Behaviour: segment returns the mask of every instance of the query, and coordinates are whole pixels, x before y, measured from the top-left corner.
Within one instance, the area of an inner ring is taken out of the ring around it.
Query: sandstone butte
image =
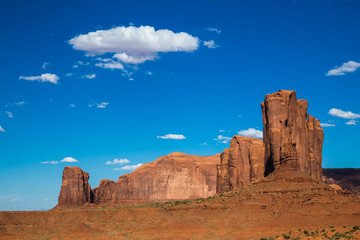
[[[163,202],[177,200],[204,198],[212,196],[216,193],[216,165],[220,160],[219,154],[212,156],[200,156],[190,155],[183,153],[176,152],[163,156],[152,162],[143,165],[131,173],[120,176],[116,182],[106,179],[101,180],[98,187],[91,189],[88,182],[89,174],[76,167],[65,167],[63,174],[63,181],[58,201],[57,209],[63,207],[86,206],[118,206],[122,206],[152,202]]]
[[[324,177],[322,171],[322,157],[323,131],[318,120],[307,113],[308,102],[304,100],[297,100],[295,91],[280,90],[279,92],[267,95],[261,105],[264,130],[264,140],[250,137],[234,136],[231,141],[229,149],[225,149],[223,153],[212,156],[204,157],[175,152],[166,156],[161,157],[155,161],[143,165],[131,173],[120,176],[116,182],[106,179],[101,180],[98,187],[91,189],[88,182],[89,174],[76,167],[65,167],[63,174],[63,180],[57,208],[84,206],[100,207],[105,206],[124,206],[145,203],[204,198],[229,191],[249,185],[262,179],[270,173],[283,169],[303,172],[317,180],[321,180],[335,187],[339,184],[342,188],[351,190],[355,193],[359,193],[359,183],[356,179],[359,175],[354,174],[353,181],[345,181],[340,178],[337,170],[327,171]]]

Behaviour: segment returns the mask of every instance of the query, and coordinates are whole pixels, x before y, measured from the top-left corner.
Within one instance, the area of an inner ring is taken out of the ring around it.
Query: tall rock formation
[[[281,90],[275,93],[266,95],[265,100],[262,104],[263,131],[265,148],[265,175],[280,169],[285,169],[299,170],[321,181],[322,173],[322,155],[323,131],[318,120],[308,114],[307,113],[308,102],[304,100],[297,100],[295,91]]]
[[[212,156],[202,156],[190,155],[183,153],[176,152],[161,157],[154,161],[143,165],[131,173],[120,176],[116,182],[106,179],[101,181],[98,187],[93,189],[94,195],[94,203],[98,205],[121,205],[132,204],[135,202],[162,202],[166,201],[204,198],[212,196],[216,193],[216,165],[220,159],[220,154]]]
[[[262,140],[256,138],[239,136],[235,135],[231,140],[229,149],[225,149],[221,156],[220,165],[217,165],[217,192],[220,193],[225,192],[240,187],[246,186],[264,176],[264,146]]]
[[[87,172],[83,171],[78,167],[65,167],[63,171],[62,182],[60,193],[58,200],[58,206],[82,206],[87,203],[91,203],[93,197],[91,188],[88,182],[89,178],[89,174]]]

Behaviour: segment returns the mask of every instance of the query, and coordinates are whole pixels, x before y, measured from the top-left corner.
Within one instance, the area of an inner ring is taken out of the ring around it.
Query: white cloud
[[[13,118],[13,113],[8,111],[5,111],[5,113],[9,116],[7,117]]]
[[[85,78],[92,79],[96,78],[96,74],[90,74],[88,75],[84,75],[83,77]]]
[[[43,161],[45,162],[41,162],[41,164],[58,164],[58,161]]]
[[[219,47],[219,45],[218,45],[213,41],[215,40],[208,40],[210,41],[205,41],[204,40],[203,45],[209,48],[214,49]]]
[[[321,127],[335,127],[335,124],[324,123],[320,123]]]
[[[96,66],[108,69],[118,69],[123,70],[124,68],[124,67],[121,63],[114,61],[110,59],[110,61],[97,63],[94,65]]]
[[[231,139],[231,137],[221,136],[223,135],[218,135],[218,137],[214,139],[214,140],[225,144],[229,142]]]
[[[164,136],[157,136],[157,138],[165,139],[169,139],[182,140],[187,138],[183,135],[181,134],[180,134],[168,134]]]
[[[19,102],[15,102],[15,105],[20,106],[24,105],[26,102],[25,101],[21,101]]]
[[[76,107],[76,105],[72,103],[73,104],[69,104],[69,107],[74,108]]]
[[[150,76],[153,75],[153,72],[149,71],[146,73]]]
[[[205,141],[204,143],[199,144],[202,146],[207,146],[208,145]]]
[[[134,81],[134,78],[129,78],[129,81]]]
[[[5,131],[0,124],[0,132],[5,132]]]
[[[59,162],[69,162],[70,163],[75,162],[79,162],[79,161],[71,157],[66,157]]]
[[[341,75],[345,75],[346,72],[354,72],[358,68],[360,67],[360,63],[353,61],[350,61],[343,63],[343,65],[339,67],[337,66],[333,69],[329,71],[328,72],[326,75],[327,76]]]
[[[220,34],[222,31],[220,29],[216,28],[214,28],[208,27],[207,30],[211,32],[214,32]]]
[[[64,75],[68,77],[73,75],[73,73],[67,73]]]
[[[132,26],[126,27],[122,26],[109,29],[110,30],[100,30],[77,36],[69,40],[74,49],[85,51],[87,55],[100,55],[108,53],[114,53],[113,57],[119,61],[125,63],[135,64],[142,63],[149,60],[154,60],[160,52],[180,52],[178,51],[192,52],[198,49],[199,43],[199,39],[185,32],[175,33],[166,29],[155,30],[154,27],[148,26],[144,26],[136,27]]]
[[[50,63],[49,62],[45,62],[42,64],[42,68],[45,69],[47,68],[48,65],[49,67]]]
[[[73,68],[78,68],[80,66],[87,66],[91,64],[89,62],[77,61],[73,66]]]
[[[98,108],[106,108],[109,103],[107,102],[102,102],[100,103],[94,103],[87,105],[90,107],[96,106]]]
[[[225,130],[219,130],[219,132],[225,132]]]
[[[259,130],[257,130],[253,128],[250,128],[246,130],[242,130],[237,133],[241,136],[252,137],[259,138],[263,138],[263,132]]]
[[[138,168],[142,165],[144,164],[138,163],[140,164],[133,165],[129,165],[118,168],[114,168],[113,170],[134,170]]]
[[[19,79],[21,79],[33,81],[46,82],[50,82],[56,84],[58,83],[59,77],[57,75],[48,73],[44,73],[46,74],[42,74],[39,76],[20,76]]]
[[[106,165],[114,164],[118,164],[122,165],[123,164],[129,163],[131,162],[127,159],[115,159],[112,161],[108,161],[107,160]]]
[[[328,113],[332,116],[346,119],[355,119],[360,118],[360,114],[356,114],[351,112],[352,111],[344,111],[340,109],[333,108],[331,109],[330,109]]]
[[[348,125],[357,125],[358,121],[354,120],[349,120],[349,121],[345,123]]]

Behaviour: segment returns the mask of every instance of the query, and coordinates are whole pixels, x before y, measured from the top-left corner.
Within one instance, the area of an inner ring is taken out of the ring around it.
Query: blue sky
[[[56,205],[61,183],[62,170],[66,166],[78,166],[90,173],[90,185],[95,188],[103,178],[114,180],[138,166],[175,151],[201,155],[212,155],[220,152],[229,145],[228,139],[239,133],[254,136],[261,136],[262,124],[260,104],[266,94],[283,89],[296,90],[298,97],[309,101],[308,112],[326,125],[323,158],[323,167],[360,167],[359,128],[360,31],[359,24],[360,1],[351,0],[328,0],[308,1],[304,0],[246,1],[127,1],[14,1],[2,1],[0,11],[1,36],[0,139],[0,210],[30,210],[49,209]]]

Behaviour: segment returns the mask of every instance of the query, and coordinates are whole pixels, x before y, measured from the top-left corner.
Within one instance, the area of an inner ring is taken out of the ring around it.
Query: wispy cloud
[[[349,121],[345,123],[348,125],[357,125],[358,121],[354,120],[349,120]]]
[[[340,109],[335,108],[331,108],[333,109],[330,109],[328,113],[332,116],[346,119],[355,119],[360,118],[360,114],[356,114],[351,112],[352,111],[344,111]]]
[[[218,135],[218,137],[213,140],[220,142],[218,143],[225,143],[223,144],[229,143],[229,142],[231,139],[231,137],[221,136],[223,135]]]
[[[214,32],[220,34],[222,31],[220,29],[216,28],[208,27],[207,30],[211,32]]]
[[[8,111],[5,111],[5,113],[9,116],[7,117],[13,118],[13,113]]]
[[[199,144],[202,146],[207,146],[208,145],[205,141],[204,143]]]
[[[210,41],[205,41],[204,40],[203,45],[211,49],[214,49],[219,47],[220,46],[216,44],[214,40],[208,40]]]
[[[127,159],[115,159],[112,161],[108,161],[107,160],[106,165],[111,165],[118,164],[120,165],[129,163],[131,162]]]
[[[159,53],[184,51],[185,52],[192,52],[198,49],[199,43],[199,39],[185,32],[175,33],[167,29],[155,30],[154,27],[148,26],[143,26],[137,27],[131,26],[127,27],[121,26],[123,27],[117,27],[106,30],[100,30],[77,36],[69,40],[69,42],[75,50],[85,51],[87,55],[95,56],[96,55],[102,55],[107,53],[114,54],[112,57],[118,61],[127,64],[137,64],[156,59]]]
[[[79,66],[87,66],[91,64],[88,62],[81,61],[77,61],[73,66],[73,68],[79,68]]]
[[[85,78],[92,79],[96,78],[96,74],[90,74],[82,76]]]
[[[187,138],[183,135],[181,134],[166,134],[168,135],[161,136],[157,136],[157,138],[164,139],[169,139],[182,140]]]
[[[69,162],[67,163],[79,162],[79,161],[71,157],[66,157],[59,162]]]
[[[93,103],[88,105],[89,107],[93,107],[94,106],[98,108],[106,108],[109,103],[107,102],[103,102],[99,103]]]
[[[139,164],[133,165],[127,165],[119,168],[115,168],[112,170],[129,170],[127,171],[131,170],[134,170],[138,168],[144,164],[140,163]]]
[[[241,136],[251,137],[258,138],[263,138],[263,132],[259,130],[257,130],[253,128],[250,128],[246,130],[242,130],[237,133]]]
[[[27,102],[23,101],[19,101],[21,102],[15,102],[14,104],[18,106],[21,106],[25,104]]]
[[[41,162],[41,164],[57,164],[60,162],[56,161],[43,161],[45,162]]]
[[[69,107],[74,108],[76,107],[76,105],[72,103],[73,104],[69,104]]]
[[[0,132],[5,132],[4,128],[0,125]]]
[[[360,63],[353,61],[350,61],[343,63],[343,65],[339,67],[337,66],[333,69],[329,71],[328,72],[326,75],[327,76],[346,75],[344,74],[348,72],[353,72],[357,70],[360,66]]]
[[[120,63],[120,62],[112,60],[112,59],[107,58],[103,59],[101,58],[97,58],[97,60],[102,61],[94,65],[102,68],[113,69],[111,70],[118,69],[123,70],[124,68],[123,64]]]
[[[50,63],[49,62],[45,62],[42,64],[42,68],[45,69],[47,68],[48,65],[49,67]]]
[[[335,124],[325,123],[320,123],[321,127],[335,127]]]
[[[19,79],[27,80],[32,81],[46,82],[50,82],[56,84],[58,83],[59,78],[56,74],[46,73],[44,74],[39,75],[41,76],[20,76]]]

